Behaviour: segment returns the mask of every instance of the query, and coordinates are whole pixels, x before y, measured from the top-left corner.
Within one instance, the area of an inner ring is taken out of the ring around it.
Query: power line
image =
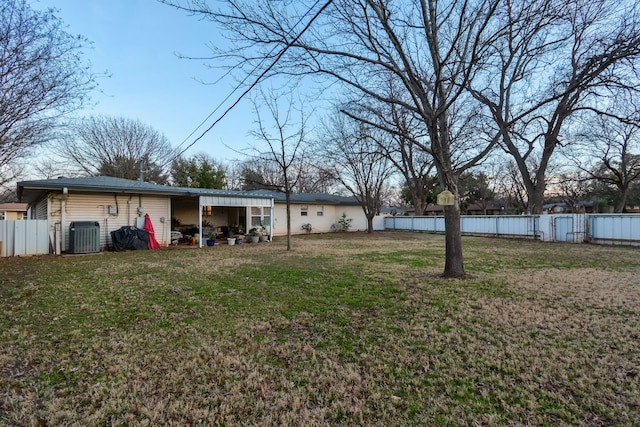
[[[174,157],[162,166],[166,166],[182,155],[186,151],[194,145],[201,139],[217,124],[248,94],[277,63],[293,44],[309,29],[311,25],[334,0],[327,0],[325,4],[319,9],[301,31],[291,42],[287,42],[286,46],[282,49],[271,63],[227,109],[203,132],[193,141],[183,149],[177,153]],[[178,147],[179,147],[199,129],[215,112],[219,110],[226,101],[242,86],[276,49],[275,46],[253,69],[251,73],[248,73],[245,77],[215,108],[185,139]],[[317,0],[298,21],[291,29],[295,29],[311,12],[321,1]]]

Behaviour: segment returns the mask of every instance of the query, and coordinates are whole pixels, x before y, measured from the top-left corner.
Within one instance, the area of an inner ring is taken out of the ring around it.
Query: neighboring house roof
[[[393,207],[383,207],[380,212],[384,215],[404,215],[405,211],[405,209],[401,207],[395,207],[391,206]]]
[[[428,204],[425,210],[428,212],[444,212],[444,206],[430,203],[431,204]]]
[[[338,205],[361,205],[355,197],[349,197],[334,195],[326,193],[291,193],[290,196],[291,203],[300,204],[315,204]],[[286,194],[282,192],[264,189],[254,190],[251,194],[262,194],[274,198],[274,201],[282,203],[286,201]]]
[[[219,196],[252,197],[270,199],[272,196],[253,192],[179,187],[175,187],[134,180],[102,176],[86,177],[73,178],[61,177],[53,179],[26,181],[18,182],[18,199],[27,203],[31,203],[49,191],[66,189],[79,191],[111,192],[176,196]]]
[[[28,203],[1,203],[0,206],[0,211],[9,212],[27,212],[28,207]]]
[[[467,206],[466,210],[469,211],[481,211],[485,210],[489,211],[500,210],[504,209],[504,206],[498,203],[491,202],[487,202],[485,203],[472,203]]]
[[[557,202],[555,203],[551,203],[543,205],[543,212],[549,211],[552,210],[558,210],[563,211],[568,209],[568,204],[563,202]]]

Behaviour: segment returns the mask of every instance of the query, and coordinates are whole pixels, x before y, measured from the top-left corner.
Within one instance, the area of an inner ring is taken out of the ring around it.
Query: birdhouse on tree
[[[446,190],[437,195],[437,205],[454,205],[455,199],[455,198],[454,194],[447,190]]]

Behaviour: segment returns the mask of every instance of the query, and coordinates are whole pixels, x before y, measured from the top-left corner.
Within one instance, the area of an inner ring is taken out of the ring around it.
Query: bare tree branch
[[[25,0],[5,0],[0,3],[0,185],[14,178],[15,162],[30,153],[31,149],[55,138],[56,127],[65,117],[84,106],[88,99],[88,94],[95,86],[94,77],[82,55],[82,49],[88,44],[84,38],[68,34],[64,29],[64,25],[54,14],[55,10],[36,11],[31,9]]]
[[[105,116],[91,116],[76,122],[69,133],[60,138],[52,150],[62,159],[85,175],[95,176],[100,175],[112,176],[130,179],[139,179],[142,168],[145,180],[161,183],[168,183],[168,167],[166,160],[174,157],[173,149],[167,138],[156,130],[136,120],[123,117]]]

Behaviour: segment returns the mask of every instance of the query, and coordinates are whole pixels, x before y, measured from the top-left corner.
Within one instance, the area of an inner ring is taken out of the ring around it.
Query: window
[[[213,206],[202,206],[202,216],[207,217],[213,216]]]
[[[271,207],[251,207],[251,227],[260,227],[262,226],[269,227],[271,223]]]
[[[324,212],[324,207],[322,206],[318,206],[316,212],[318,217],[319,217],[323,216]]]
[[[301,205],[300,210],[300,215],[303,216],[308,216],[308,205]]]

